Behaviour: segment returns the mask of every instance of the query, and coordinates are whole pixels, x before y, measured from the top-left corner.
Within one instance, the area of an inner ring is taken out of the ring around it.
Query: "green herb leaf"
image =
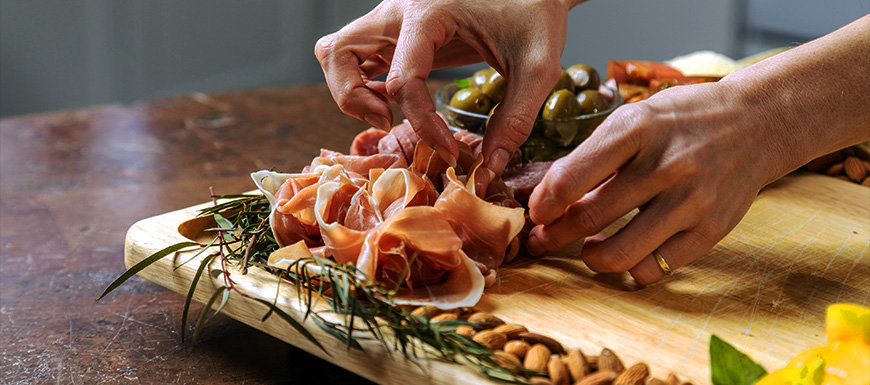
[[[259,298],[251,298],[269,307],[271,311],[277,314],[307,339],[322,350],[326,354],[331,356],[315,337],[300,323],[294,319],[288,314],[270,302]],[[266,314],[267,316],[271,314],[271,312]],[[265,321],[266,317],[262,320]]]
[[[227,291],[227,287],[221,286],[214,292],[207,303],[203,309],[196,327],[194,334],[194,341],[196,341],[201,330],[207,318],[208,313],[218,296]]]
[[[237,227],[231,222],[218,213],[214,213],[214,217],[220,229],[223,230],[223,236],[225,241],[231,242],[236,240],[231,231]]]
[[[729,344],[716,335],[712,335],[709,342],[711,369],[711,380],[714,385],[752,385],[767,373],[765,369],[753,361],[752,359]]]
[[[195,291],[195,289],[202,274],[207,265],[218,255],[215,254],[208,257],[204,258],[192,279],[190,287],[185,300],[182,315],[181,338],[183,343],[185,336],[186,328],[190,305]]]
[[[168,255],[185,248],[195,246],[200,246],[200,243],[189,241],[187,242],[181,242],[167,247],[142,260],[138,263],[129,269],[110,284],[97,300],[99,300],[105,296],[110,292],[122,284],[128,279],[137,273],[158,260]]]
[[[456,78],[458,79],[454,79],[454,81],[455,85],[461,89],[469,88],[471,85],[470,80],[466,78]]]
[[[347,343],[349,347],[354,349],[363,350],[357,339],[352,337],[348,334],[330,325],[327,325],[316,316],[311,318],[321,329],[329,334],[342,341]]]

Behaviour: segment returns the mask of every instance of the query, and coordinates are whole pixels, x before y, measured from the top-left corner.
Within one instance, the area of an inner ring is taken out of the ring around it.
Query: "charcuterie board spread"
[[[646,362],[653,376],[664,378],[672,371],[699,385],[711,382],[707,344],[711,334],[717,334],[769,369],[781,367],[796,353],[819,343],[824,334],[824,309],[834,302],[851,302],[865,305],[870,297],[870,188],[819,175],[792,175],[765,187],[742,222],[706,256],[684,267],[660,283],[641,289],[626,275],[604,275],[593,273],[578,258],[579,246],[570,247],[555,255],[542,258],[519,257],[500,267],[497,281],[487,288],[476,308],[560,341],[564,346],[594,353],[605,347],[617,352],[625,363]],[[489,381],[469,367],[426,359],[407,360],[379,342],[361,340],[363,350],[352,349],[306,320],[305,326],[324,347],[323,351],[277,317],[261,321],[269,308],[249,298],[232,298],[221,312],[376,382],[388,384],[427,383],[441,384],[476,383]],[[191,239],[208,243],[204,231],[214,223],[192,220],[207,203],[139,221],[128,230],[124,258],[128,268],[167,246]],[[294,286],[255,266],[244,275],[230,266],[237,287],[252,297],[273,301],[278,293],[277,306],[296,319],[302,320],[306,306],[298,301]],[[205,252],[191,260],[193,252],[181,252],[169,258],[162,258],[137,274],[175,292],[186,294]],[[224,282],[204,273],[192,298],[200,302],[207,302]],[[627,222],[627,216],[607,230],[614,231]]]

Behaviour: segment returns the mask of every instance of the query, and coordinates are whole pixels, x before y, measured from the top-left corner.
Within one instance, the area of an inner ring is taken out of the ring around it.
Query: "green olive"
[[[482,85],[481,89],[493,103],[499,103],[504,99],[507,83],[506,79],[497,72],[493,71],[486,80],[486,82]]]
[[[497,108],[499,107],[500,103],[499,101],[499,103],[495,103],[491,110],[490,110],[488,115],[491,116],[495,113]]]
[[[606,98],[602,94],[597,91],[591,90],[585,90],[577,95],[576,100],[578,103],[580,112],[583,114],[590,114],[605,110],[610,107]]]
[[[480,89],[492,73],[497,73],[494,69],[490,68],[486,68],[478,71],[474,73],[474,74],[470,79],[470,87]]]
[[[580,107],[574,94],[568,90],[563,89],[555,91],[548,99],[544,105],[542,116],[543,119],[563,119],[573,117],[580,114]]]
[[[452,107],[469,112],[484,115],[490,111],[492,104],[485,94],[479,90],[473,88],[459,89],[453,96],[449,104]]]
[[[567,69],[567,72],[571,77],[576,90],[597,90],[601,83],[599,73],[592,67],[585,64],[575,64]]]
[[[574,91],[574,84],[572,79],[568,72],[563,70],[560,75],[556,83],[551,92],[551,94],[557,91],[562,90],[567,90],[573,93]]]

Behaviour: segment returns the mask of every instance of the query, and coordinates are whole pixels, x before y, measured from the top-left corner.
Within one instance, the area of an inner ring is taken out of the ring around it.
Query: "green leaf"
[[[201,330],[207,318],[208,313],[214,303],[219,295],[227,291],[227,287],[221,286],[214,292],[207,303],[203,309],[195,330],[194,335],[194,341],[196,341]]]
[[[223,297],[218,307],[215,311],[215,314],[221,313],[220,312],[226,304],[228,300],[230,294],[230,290],[225,290],[223,293]]]
[[[753,361],[752,359],[729,344],[716,335],[712,335],[709,342],[711,369],[711,380],[714,385],[752,385],[767,373],[765,369]]]
[[[183,309],[182,318],[181,335],[182,343],[184,340],[189,310],[190,305],[197,285],[201,275],[206,267],[218,254],[215,254],[203,259],[194,276],[187,294]]]
[[[142,260],[138,263],[129,269],[110,284],[97,300],[99,300],[105,296],[110,292],[122,284],[128,279],[137,273],[158,260],[170,254],[185,248],[195,246],[202,246],[196,242],[189,241],[187,242],[181,242],[167,247]]]
[[[363,350],[357,339],[350,336],[349,334],[328,325],[315,316],[311,319],[324,331],[343,342],[347,343],[348,347],[360,350]]]
[[[198,251],[190,258],[184,262],[174,267],[173,270],[174,271],[181,267],[185,265],[189,262],[197,257],[214,244],[218,239],[219,238],[215,237],[207,244]]]
[[[231,231],[237,227],[230,221],[219,214],[214,212],[214,217],[216,222],[221,230],[223,230],[223,236],[225,241],[231,242],[236,240]]]
[[[458,79],[454,79],[454,81],[455,85],[461,89],[469,88],[471,85],[470,80],[466,78],[456,78]]]
[[[303,325],[294,319],[288,314],[270,302],[259,298],[251,298],[265,305],[272,311],[261,320],[264,321],[273,312],[277,314],[307,339],[322,350],[326,354],[331,356],[329,353]]]

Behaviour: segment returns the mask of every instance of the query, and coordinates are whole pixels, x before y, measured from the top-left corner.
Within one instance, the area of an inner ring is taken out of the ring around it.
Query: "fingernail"
[[[502,148],[499,148],[493,151],[486,163],[488,168],[500,176],[506,165],[510,159],[511,155],[508,151]]]
[[[526,248],[529,253],[533,256],[540,256],[546,252],[542,244],[536,235],[532,234],[529,237],[526,243]]]
[[[378,114],[372,113],[366,113],[364,116],[364,120],[373,126],[380,129],[384,130],[389,131],[391,124],[390,120],[383,116]]]
[[[452,167],[456,167],[457,163],[457,159],[453,156],[449,150],[439,144],[434,144],[433,148],[438,155],[449,165]]]

